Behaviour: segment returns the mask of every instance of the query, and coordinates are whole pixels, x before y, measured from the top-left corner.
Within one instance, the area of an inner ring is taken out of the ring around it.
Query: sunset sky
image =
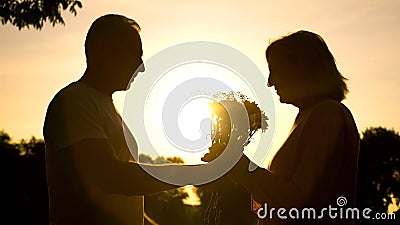
[[[143,41],[144,60],[172,45],[190,41],[213,41],[232,46],[248,56],[259,68],[267,79],[268,71],[264,53],[269,41],[291,32],[303,29],[318,33],[324,38],[336,59],[339,69],[349,80],[348,84],[350,92],[345,103],[353,113],[360,132],[371,126],[382,126],[400,131],[400,75],[400,1],[394,0],[323,1],[315,0],[294,1],[290,0],[264,0],[250,1],[246,0],[204,1],[120,0],[109,1],[101,0],[83,0],[83,6],[76,17],[64,12],[65,26],[59,25],[55,27],[46,24],[43,30],[24,29],[20,31],[9,24],[0,26],[0,100],[2,104],[0,120],[0,127],[10,134],[15,141],[32,136],[42,137],[42,127],[47,105],[57,91],[71,82],[77,80],[85,71],[84,41],[87,30],[95,18],[108,13],[122,14],[136,20],[142,28],[141,36]],[[284,140],[297,112],[296,108],[278,103],[276,107],[277,127],[275,147]],[[114,95],[117,108],[122,109],[122,92]]]

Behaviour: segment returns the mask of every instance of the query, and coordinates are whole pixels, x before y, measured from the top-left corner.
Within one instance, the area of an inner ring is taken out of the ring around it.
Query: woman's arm
[[[291,205],[296,202],[302,202],[301,193],[300,189],[290,180],[280,176],[274,174],[268,170],[263,168],[258,167],[256,170],[249,172],[248,167],[250,160],[244,155],[239,162],[235,167],[232,172],[232,179],[239,183],[247,189],[253,196],[256,201],[260,203],[268,203],[284,205]]]

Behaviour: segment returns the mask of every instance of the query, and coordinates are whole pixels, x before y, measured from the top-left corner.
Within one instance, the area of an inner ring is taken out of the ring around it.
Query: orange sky
[[[383,126],[400,131],[400,107],[398,103],[400,95],[400,62],[400,15],[400,1],[395,0],[389,1],[385,0],[377,1],[368,0],[350,1],[293,1],[289,0],[229,1],[177,1],[145,0],[147,1],[125,0],[107,1],[83,0],[83,8],[76,17],[65,13],[66,26],[51,27],[48,23],[42,31],[27,29],[20,31],[10,25],[0,26],[0,100],[2,104],[0,120],[0,127],[10,134],[16,140],[32,136],[42,137],[41,130],[47,105],[56,92],[64,86],[80,77],[85,69],[85,61],[83,43],[88,28],[94,19],[106,13],[119,13],[135,19],[141,26],[145,60],[163,49],[178,43],[198,40],[215,41],[229,45],[249,56],[267,77],[268,72],[264,56],[264,52],[269,40],[300,29],[311,30],[321,35],[326,41],[337,61],[339,69],[349,80],[350,93],[344,103],[352,110],[360,131],[371,126]],[[277,143],[283,141],[296,113],[296,109],[287,105],[277,104]],[[116,106],[121,108],[120,93],[115,95]]]

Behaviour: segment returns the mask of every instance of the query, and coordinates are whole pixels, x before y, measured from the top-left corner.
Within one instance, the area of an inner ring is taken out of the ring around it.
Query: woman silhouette
[[[267,48],[266,55],[270,73],[267,86],[274,86],[282,103],[287,103],[298,107],[299,111],[289,135],[287,139],[272,160],[267,170],[259,168],[252,172],[248,171],[249,160],[243,156],[232,172],[235,181],[243,185],[253,195],[253,210],[258,213],[260,224],[352,224],[351,215],[346,216],[345,209],[354,207],[359,145],[359,135],[351,113],[341,102],[345,97],[348,91],[344,78],[337,69],[334,58],[323,39],[317,34],[306,31],[299,31],[272,42]],[[337,208],[335,212],[329,212],[329,205]],[[337,203],[339,199],[348,203]],[[341,205],[343,214],[339,214]],[[289,213],[291,208],[296,208],[298,212],[294,209]],[[271,212],[272,207],[276,209]],[[303,208],[314,208],[312,210]]]

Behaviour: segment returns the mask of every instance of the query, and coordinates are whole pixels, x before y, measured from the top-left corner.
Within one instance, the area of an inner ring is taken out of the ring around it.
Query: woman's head
[[[340,101],[343,100],[348,92],[347,86],[345,82],[346,80],[337,69],[334,58],[323,39],[317,34],[307,31],[299,31],[276,40],[269,45],[266,51],[266,56],[269,67],[270,73],[268,81],[268,86],[274,86],[280,96],[282,102],[296,104],[296,101],[302,101],[312,99],[332,99]]]

